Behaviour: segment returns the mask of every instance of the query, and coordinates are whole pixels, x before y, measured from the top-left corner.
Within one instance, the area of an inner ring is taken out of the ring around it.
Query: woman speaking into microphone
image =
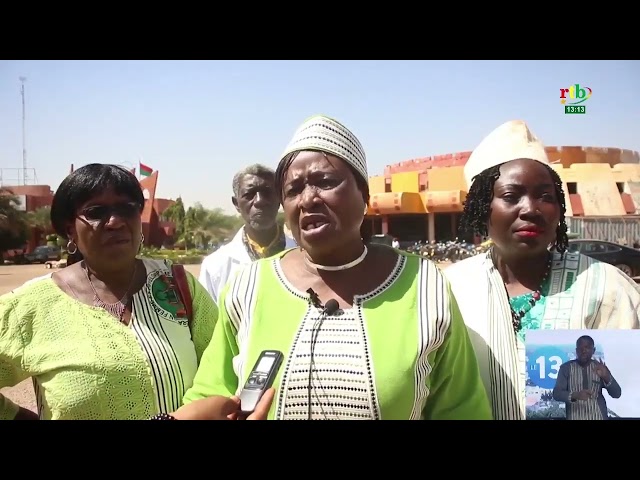
[[[267,419],[374,419],[492,419],[491,411],[474,352],[456,302],[447,281],[432,261],[381,245],[373,245],[360,233],[369,199],[368,176],[365,153],[359,140],[343,124],[324,116],[314,116],[300,125],[283,153],[275,175],[286,219],[298,247],[256,262],[239,271],[222,292],[219,304],[220,315],[211,343],[205,351],[193,385],[186,394],[180,418],[187,418],[206,397],[239,395],[263,350],[277,350],[284,355],[273,384],[274,398]]]

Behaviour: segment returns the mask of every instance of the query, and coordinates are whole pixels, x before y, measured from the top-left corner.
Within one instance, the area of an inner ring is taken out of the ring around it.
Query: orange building
[[[49,185],[25,185],[21,186],[3,186],[2,188],[6,189],[19,199],[18,209],[29,212],[42,207],[50,206],[53,198],[53,192]]]
[[[162,213],[175,202],[169,199],[156,198],[156,193],[158,178],[158,171],[154,171],[151,175],[140,180],[145,199],[145,206],[142,213],[142,230],[145,238],[144,245],[149,246],[161,247],[175,234],[175,223],[162,220]],[[18,197],[20,204],[19,209],[29,212],[42,207],[49,207],[52,202],[54,193],[49,185],[25,185],[23,186],[2,186],[9,192]],[[31,251],[39,244],[42,232],[32,231],[32,236],[28,240],[27,251]],[[70,172],[74,170],[75,166],[71,165]],[[43,232],[47,234],[54,232]]]
[[[472,152],[461,152],[452,154],[410,160],[387,166],[383,175],[369,177],[369,182],[371,198],[367,218],[374,233],[383,233],[395,236],[405,241],[430,240],[442,241],[458,237],[457,228],[467,191],[462,169]],[[638,152],[614,148],[572,147],[552,147],[546,147],[547,155],[564,183],[565,193],[567,197],[567,217],[623,217],[636,220],[640,212],[640,156]]]
[[[145,246],[152,246],[160,248],[168,242],[175,232],[176,227],[174,222],[167,221],[162,218],[163,212],[175,202],[169,199],[156,198],[156,192],[158,177],[158,171],[154,171],[151,175],[140,180],[140,184],[142,188],[145,199],[145,206],[142,213],[142,230],[145,240],[144,242]]]

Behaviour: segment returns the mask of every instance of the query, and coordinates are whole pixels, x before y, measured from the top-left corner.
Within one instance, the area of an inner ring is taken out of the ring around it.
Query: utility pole
[[[26,77],[22,76],[19,78],[21,82],[22,109],[22,143],[23,177],[23,185],[27,185],[27,169],[26,146],[26,121],[25,98],[25,89],[24,84],[26,80]]]

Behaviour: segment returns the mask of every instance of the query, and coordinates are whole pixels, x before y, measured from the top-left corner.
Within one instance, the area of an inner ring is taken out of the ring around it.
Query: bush
[[[57,243],[58,237],[58,235],[54,234],[50,234],[45,236],[47,246],[58,246],[58,241]]]
[[[155,259],[168,259],[176,263],[189,264],[200,264],[209,252],[193,249],[185,251],[186,250],[178,250],[150,248],[144,247],[138,256]]]

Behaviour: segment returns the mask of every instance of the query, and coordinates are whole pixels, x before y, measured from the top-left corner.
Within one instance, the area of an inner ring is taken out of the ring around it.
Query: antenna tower
[[[22,177],[23,185],[27,185],[27,168],[26,145],[26,120],[25,97],[25,87],[26,77],[23,76],[19,77],[21,84],[22,110],[22,157],[23,165],[22,167],[23,173]]]

